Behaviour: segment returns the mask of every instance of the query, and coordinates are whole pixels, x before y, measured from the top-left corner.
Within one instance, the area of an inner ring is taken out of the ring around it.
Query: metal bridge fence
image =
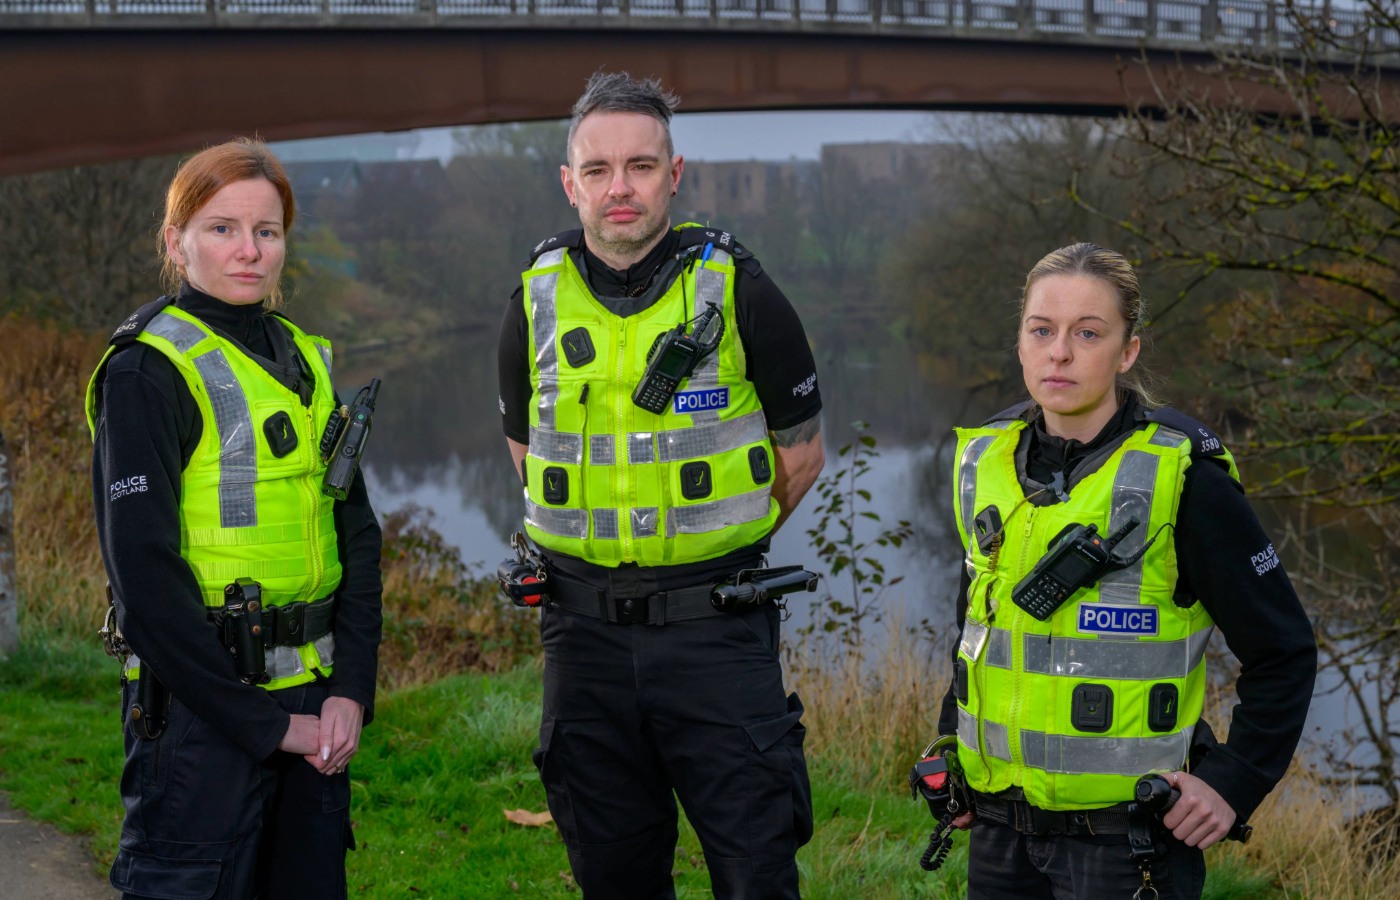
[[[0,0],[0,28],[82,28],[225,27],[231,28],[608,27],[658,28],[715,26],[737,31],[798,29],[855,32],[875,30],[887,35],[953,34],[957,36],[1065,42],[1179,44],[1265,48],[1293,46],[1298,36],[1281,4],[1267,0]],[[1368,44],[1376,52],[1390,54],[1400,50],[1400,32],[1379,24],[1346,0],[1312,6],[1340,39]]]

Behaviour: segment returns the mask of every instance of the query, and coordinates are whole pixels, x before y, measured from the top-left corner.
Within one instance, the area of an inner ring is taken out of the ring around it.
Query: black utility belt
[[[263,647],[288,646],[296,647],[313,642],[331,633],[334,625],[335,597],[332,595],[312,602],[298,602],[280,606],[263,606],[260,611]],[[210,608],[207,617],[223,631],[228,616],[224,608]]]
[[[668,623],[706,618],[727,614],[716,607],[711,600],[713,586],[707,585],[660,592],[641,598],[623,598],[609,597],[606,592],[568,581],[550,579],[547,604],[572,612],[586,615],[614,624],[631,625],[636,624],[663,625]]]
[[[1006,825],[1023,834],[1039,836],[1063,835],[1068,836],[1103,835],[1125,835],[1129,833],[1129,803],[1121,803],[1107,808],[1069,811],[1051,811],[1041,809],[1025,801],[973,791],[973,806],[977,815],[991,821]]]

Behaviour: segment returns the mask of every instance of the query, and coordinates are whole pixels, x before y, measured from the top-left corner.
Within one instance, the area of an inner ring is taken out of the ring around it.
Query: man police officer
[[[535,758],[576,879],[586,897],[670,897],[679,799],[703,846],[714,893],[721,897],[798,897],[795,851],[812,836],[810,791],[802,749],[801,702],[784,693],[778,650],[779,611],[770,603],[724,614],[709,603],[710,587],[741,570],[759,567],[770,536],[814,483],[823,465],[815,366],[797,314],[751,253],[721,228],[670,224],[670,204],[680,182],[684,159],[674,153],[668,125],[676,102],[655,80],[599,72],[574,107],[561,183],[583,226],[540,243],[504,318],[500,344],[501,411],[513,462],[525,485],[526,530],[549,562],[549,600],[540,623],[545,655],[543,716]]]

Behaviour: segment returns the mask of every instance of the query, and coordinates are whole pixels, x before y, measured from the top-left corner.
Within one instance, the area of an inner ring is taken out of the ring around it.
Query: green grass
[[[352,897],[577,897],[563,847],[553,826],[527,827],[507,822],[503,809],[545,810],[545,796],[529,757],[536,741],[540,699],[538,667],[530,663],[499,676],[462,675],[381,697],[376,721],[365,731],[362,748],[352,768],[355,830],[361,848],[348,861]],[[0,788],[11,793],[12,804],[71,833],[89,836],[97,868],[104,871],[115,850],[121,820],[117,786],[121,762],[116,665],[90,643],[76,645],[31,638],[17,655],[0,666]],[[965,896],[965,839],[961,835],[947,864],[936,874],[925,873],[916,865],[933,824],[924,805],[895,790],[889,773],[855,773],[839,754],[839,740],[810,758],[817,836],[798,856],[807,898],[899,897],[934,898]],[[1213,866],[1206,897],[1218,900],[1280,896],[1267,877],[1254,876],[1231,861]],[[683,825],[674,868],[678,897],[709,897],[708,879],[695,833]]]

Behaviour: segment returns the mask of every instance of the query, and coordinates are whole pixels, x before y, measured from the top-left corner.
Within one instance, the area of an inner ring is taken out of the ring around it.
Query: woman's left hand
[[[1174,772],[1167,776],[1180,792],[1180,797],[1164,817],[1163,822],[1176,838],[1189,846],[1205,849],[1223,839],[1235,822],[1236,814],[1226,801],[1206,782],[1185,772]]]
[[[304,758],[323,775],[335,774],[343,770],[357,750],[363,723],[364,710],[362,705],[348,698],[331,696],[324,701],[320,714],[319,751]]]

